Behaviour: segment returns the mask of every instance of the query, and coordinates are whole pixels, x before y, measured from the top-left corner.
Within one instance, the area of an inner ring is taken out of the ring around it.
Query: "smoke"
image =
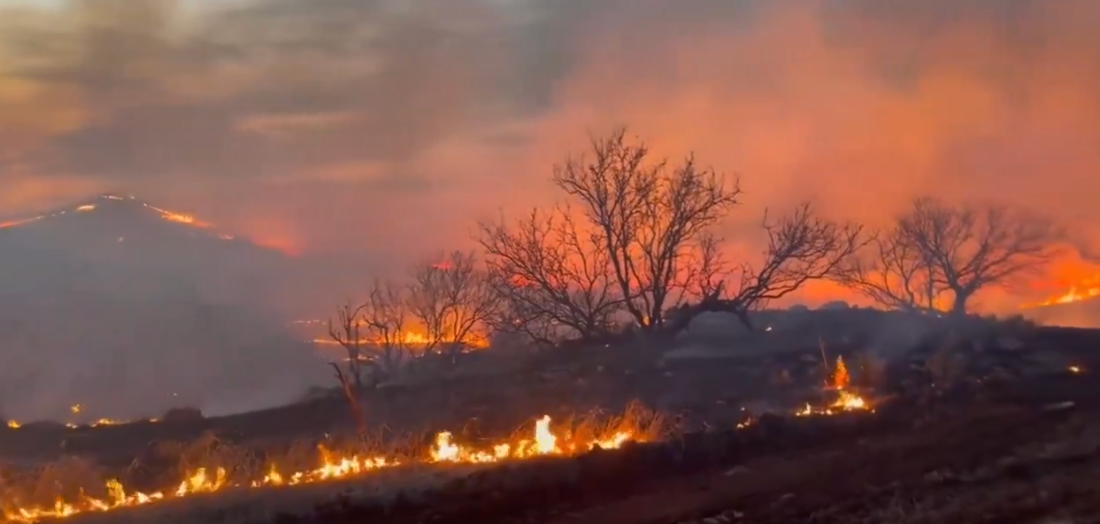
[[[362,288],[373,272],[392,273],[436,250],[467,247],[472,222],[553,200],[547,181],[551,165],[586,144],[587,136],[624,123],[662,154],[676,157],[694,150],[702,162],[742,178],[746,201],[725,232],[733,244],[753,243],[738,233],[765,208],[783,209],[811,197],[824,214],[880,225],[916,194],[999,200],[1047,212],[1082,236],[1081,246],[1095,246],[1100,209],[1091,203],[1100,166],[1100,33],[1100,4],[1086,0],[816,0],[786,3],[761,0],[424,0],[256,0],[218,5],[196,1],[71,0],[56,9],[0,7],[0,204],[0,210],[33,211],[95,191],[117,188],[197,214],[227,230],[284,250],[327,259],[311,274],[318,284],[295,299],[330,304]]]
[[[743,174],[750,221],[763,206],[781,207],[812,196],[830,213],[879,222],[919,192],[997,198],[1047,209],[1075,225],[1095,224],[1100,216],[1083,190],[1100,166],[1097,150],[1100,70],[1094,22],[1100,21],[1100,8],[1088,0],[1022,1],[816,1],[787,4],[759,1],[600,0],[548,2],[473,0],[415,2],[326,0],[304,4],[282,0],[261,0],[215,11],[180,2],[74,1],[56,14],[4,16],[4,57],[21,57],[3,66],[0,92],[24,102],[0,129],[18,130],[21,138],[0,141],[22,167],[13,187],[31,192],[43,177],[55,177],[59,195],[73,178],[123,184],[148,198],[171,201],[256,237],[279,237],[304,251],[399,252],[408,259],[432,246],[466,243],[470,221],[480,216],[546,202],[548,168],[595,133],[624,122],[665,154],[677,156],[692,150],[722,171]]]

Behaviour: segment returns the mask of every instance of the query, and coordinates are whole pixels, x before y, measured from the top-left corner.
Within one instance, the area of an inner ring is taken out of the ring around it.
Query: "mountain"
[[[312,354],[289,330],[276,305],[285,302],[298,271],[295,259],[224,231],[195,217],[176,213],[134,197],[107,194],[22,219],[0,222],[0,408],[16,419],[65,417],[69,406],[79,403],[91,419],[153,416],[171,406],[184,404],[216,411],[246,409],[287,400],[315,380],[308,372],[316,363]]]

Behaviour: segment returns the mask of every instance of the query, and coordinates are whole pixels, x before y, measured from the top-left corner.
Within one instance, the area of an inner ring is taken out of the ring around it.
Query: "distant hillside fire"
[[[143,201],[132,195],[122,196],[111,194],[103,194],[90,201],[34,216],[0,222],[0,229],[11,228],[31,224],[48,219],[62,217],[72,213],[90,213],[104,208],[113,204],[128,204],[132,206],[138,206],[156,214],[165,221],[188,225],[202,229],[208,229],[215,226],[211,223],[196,219],[193,215],[179,213],[160,208]],[[223,236],[222,239],[232,239],[232,236]]]
[[[1068,304],[1100,297],[1100,273],[1081,282],[1080,284],[1070,287],[1069,290],[1062,294],[1051,298],[1043,302],[1028,307],[1041,307],[1062,304]]]

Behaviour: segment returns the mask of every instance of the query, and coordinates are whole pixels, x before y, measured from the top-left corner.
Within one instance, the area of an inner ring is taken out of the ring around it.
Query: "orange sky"
[[[1085,254],[1100,252],[1100,207],[1093,205],[1100,165],[1100,2],[1089,0],[876,0],[775,2],[762,0],[515,0],[426,0],[406,9],[382,0],[338,1],[259,0],[222,11],[184,11],[171,0],[73,0],[60,10],[0,7],[0,216],[15,215],[102,191],[126,192],[219,223],[229,230],[302,252],[378,254],[395,264],[466,244],[474,220],[548,201],[549,166],[585,141],[586,134],[624,123],[669,156],[695,150],[701,161],[742,177],[746,201],[725,235],[741,241],[739,224],[755,224],[764,206],[782,210],[808,197],[829,215],[879,224],[918,192],[958,198],[997,199],[1045,210],[1068,224]],[[1060,264],[1062,274],[1090,268],[1079,261]]]

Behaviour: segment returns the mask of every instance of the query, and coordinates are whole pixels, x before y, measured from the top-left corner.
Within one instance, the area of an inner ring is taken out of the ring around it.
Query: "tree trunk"
[[[967,315],[966,305],[971,293],[966,291],[960,291],[956,290],[954,293],[954,300],[949,314],[954,317],[963,317]]]
[[[734,313],[737,318],[747,330],[751,332],[755,330],[754,326],[750,318],[748,310],[738,308]]]

